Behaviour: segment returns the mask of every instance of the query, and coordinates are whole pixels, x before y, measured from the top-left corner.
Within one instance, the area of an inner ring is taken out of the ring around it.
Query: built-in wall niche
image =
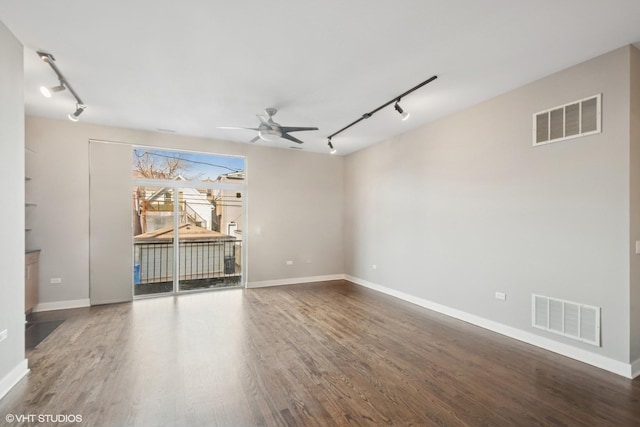
[[[32,179],[29,175],[27,165],[33,160],[29,157],[36,155],[35,151],[25,146],[25,234],[25,240],[27,243],[27,249],[25,253],[25,313],[30,313],[38,305],[39,299],[39,262],[40,250],[29,248],[29,237],[31,230],[29,223],[30,212],[38,206],[32,199],[33,194]]]
[[[29,191],[29,187],[33,179],[27,174],[25,177],[25,225],[25,232],[29,232],[33,230],[26,221],[29,213],[29,210],[33,209],[38,205],[31,198],[31,192]],[[35,151],[25,146],[25,166],[29,160],[29,156],[33,156],[37,153]]]

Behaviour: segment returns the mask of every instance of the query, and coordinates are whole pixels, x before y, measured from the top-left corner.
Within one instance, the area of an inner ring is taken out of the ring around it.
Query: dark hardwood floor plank
[[[378,426],[382,425],[501,426],[640,426],[640,380],[632,381],[344,281],[258,289],[236,289],[142,300],[132,303],[37,314],[41,321],[65,319],[37,348],[27,351],[31,373],[0,401],[0,420],[7,414],[82,414],[85,426]]]

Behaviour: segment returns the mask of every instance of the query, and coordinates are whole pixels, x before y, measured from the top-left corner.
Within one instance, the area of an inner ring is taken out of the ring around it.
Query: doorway
[[[139,297],[244,286],[245,280],[243,224],[246,210],[244,158],[199,153],[150,149],[136,146],[133,151],[132,225],[133,235],[133,297]]]

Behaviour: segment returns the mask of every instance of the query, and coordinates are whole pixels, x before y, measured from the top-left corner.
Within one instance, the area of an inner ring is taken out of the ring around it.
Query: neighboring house
[[[216,209],[215,213],[220,226],[220,230],[239,239],[241,238],[243,226],[242,219],[242,193],[230,190],[214,190],[213,193]],[[216,182],[221,183],[230,183],[234,184],[243,183],[245,178],[245,172],[234,172],[221,175],[217,178]]]
[[[140,231],[144,233],[172,225],[173,221],[173,203],[172,192],[168,187],[157,189],[134,189],[134,203],[140,219]],[[180,223],[191,224],[211,230],[216,228],[213,203],[207,192],[192,188],[184,188],[179,191],[178,199],[179,207]],[[173,179],[187,181],[183,176],[179,175]]]

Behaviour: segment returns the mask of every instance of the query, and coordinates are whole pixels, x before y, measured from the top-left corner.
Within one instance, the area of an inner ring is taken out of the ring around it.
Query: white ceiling
[[[88,107],[80,119],[85,122],[147,130],[169,129],[181,134],[248,143],[256,132],[215,129],[219,126],[257,126],[257,115],[269,106],[280,109],[274,120],[286,126],[319,126],[319,131],[294,133],[305,141],[304,150],[327,153],[326,137],[431,76],[440,78],[403,99],[402,105],[412,116],[403,123],[391,106],[335,137],[333,141],[340,154],[347,154],[572,65],[627,44],[640,42],[640,0],[549,0],[527,1],[501,0],[348,0],[276,0],[268,1],[246,0],[113,0],[104,2],[83,0],[1,1],[0,18],[25,46],[25,98],[27,114],[63,119],[76,105],[68,90],[46,100],[39,94],[38,86],[58,84],[53,71],[35,55],[38,49],[54,54],[57,65]],[[260,140],[257,144],[287,147],[295,144],[283,141],[268,143]]]

